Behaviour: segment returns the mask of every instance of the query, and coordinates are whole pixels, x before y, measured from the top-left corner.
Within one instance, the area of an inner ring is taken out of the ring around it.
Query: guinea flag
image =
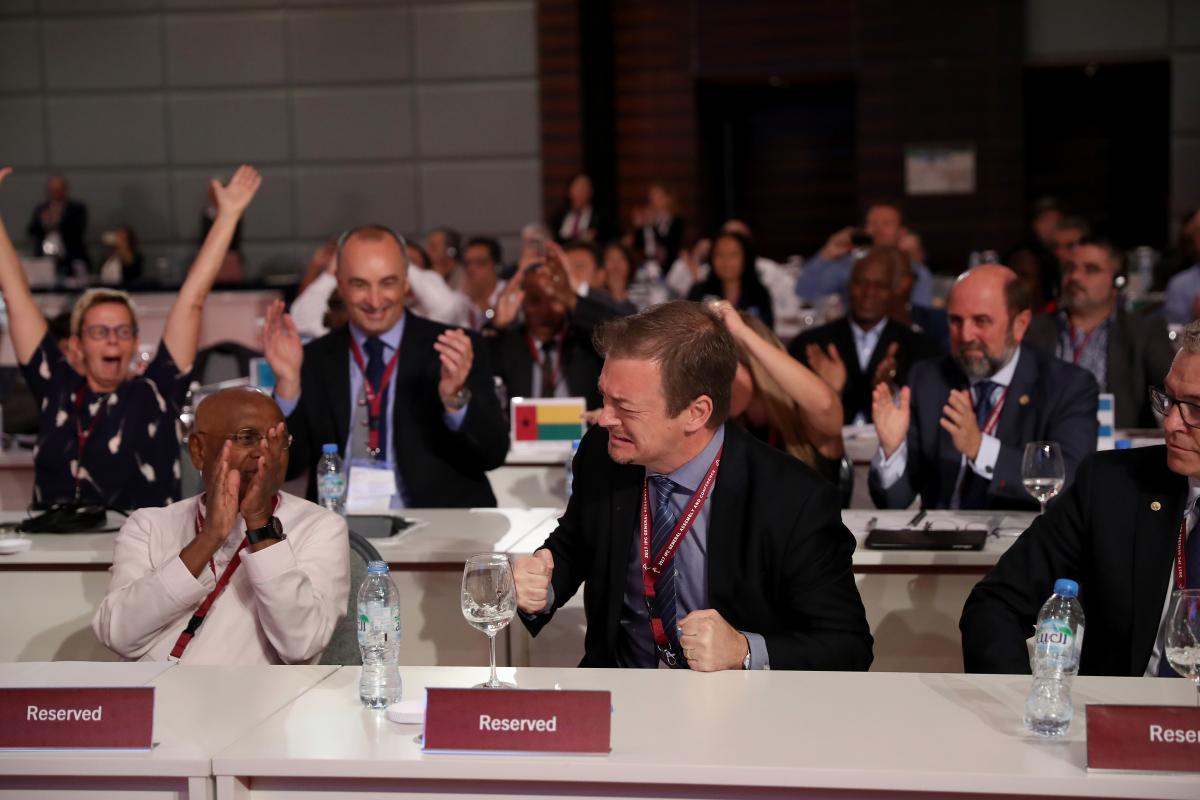
[[[514,402],[514,437],[516,441],[568,441],[581,438],[582,433],[582,410],[580,404],[570,404],[530,401],[525,401],[518,404]]]

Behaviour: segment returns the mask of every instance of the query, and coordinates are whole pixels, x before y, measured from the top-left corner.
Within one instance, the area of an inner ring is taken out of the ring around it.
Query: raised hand
[[[13,171],[11,167],[0,168],[0,184],[3,184],[4,181]]]
[[[270,428],[265,439],[260,441],[259,450],[253,457],[258,459],[257,468],[240,503],[240,511],[248,529],[260,528],[266,525],[271,515],[272,500],[281,486],[286,468],[285,460],[287,431],[284,423],[280,422]]]
[[[740,669],[749,646],[745,636],[728,624],[718,612],[712,609],[706,609],[691,612],[678,622],[680,633],[679,642],[690,668],[695,671],[708,672],[732,669]]]
[[[303,347],[294,321],[284,310],[284,303],[280,300],[275,300],[268,307],[263,332],[263,342],[264,354],[276,377],[276,395],[286,400],[292,400],[300,393],[300,373],[303,361]]]
[[[806,346],[805,352],[810,368],[836,392],[840,395],[847,381],[847,369],[835,345],[830,342],[824,350],[817,343],[811,343]]]
[[[892,342],[888,347],[883,358],[881,360],[874,373],[872,385],[883,383],[893,383],[897,374],[897,358],[899,347],[899,342]]]
[[[439,397],[448,408],[465,384],[473,361],[473,349],[470,337],[462,329],[451,329],[441,333],[433,346],[441,361],[441,378],[438,385]]]
[[[979,427],[969,390],[952,390],[942,411],[941,427],[949,433],[956,448],[969,459],[974,460],[977,456],[982,440],[982,433]]]
[[[752,332],[736,308],[726,300],[717,300],[709,303],[709,307],[721,320],[735,340],[741,341],[744,336]]]
[[[519,267],[497,299],[492,320],[492,327],[499,329],[505,329],[514,322],[522,305],[525,294],[523,287],[523,274],[527,267]]]
[[[820,256],[827,260],[834,260],[845,256],[850,253],[853,248],[852,238],[854,228],[846,227],[832,234],[820,252]]]
[[[235,172],[228,183],[224,187],[215,179],[211,181],[211,187],[217,202],[218,213],[240,216],[251,201],[261,184],[262,178],[255,168],[242,164]]]
[[[238,499],[241,475],[238,469],[233,468],[230,462],[231,442],[227,440],[223,444],[216,471],[210,486],[206,486],[206,511],[202,535],[217,543],[217,547],[226,540],[234,528],[239,509]]]
[[[536,551],[532,557],[521,558],[514,561],[514,577],[517,594],[517,606],[523,612],[529,614],[538,613],[545,609],[548,599],[548,592],[554,567],[553,555],[545,548]]]
[[[893,402],[893,396],[887,383],[878,383],[874,388],[872,398],[872,415],[879,442],[886,457],[890,457],[906,439],[910,423],[910,390],[907,386],[900,390],[898,404]]]

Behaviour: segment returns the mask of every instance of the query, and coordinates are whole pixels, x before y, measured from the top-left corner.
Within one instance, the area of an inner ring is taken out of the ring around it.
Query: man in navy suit
[[[870,470],[869,486],[873,500],[880,508],[905,508],[920,494],[922,507],[978,509],[1037,508],[1037,504],[1025,491],[1020,477],[1024,445],[1031,441],[1056,441],[1062,449],[1068,486],[1081,459],[1096,448],[1098,388],[1090,372],[1020,344],[1031,321],[1031,303],[1026,289],[1013,271],[1000,265],[984,265],[962,274],[951,291],[948,305],[952,355],[915,364],[896,402],[885,383],[876,387],[873,398],[874,421],[880,445]]]

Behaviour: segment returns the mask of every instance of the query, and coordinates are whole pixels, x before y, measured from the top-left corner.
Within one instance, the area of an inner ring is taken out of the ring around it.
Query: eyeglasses
[[[1166,418],[1174,407],[1179,407],[1181,419],[1189,428],[1200,428],[1200,404],[1179,400],[1166,394],[1162,387],[1155,387],[1150,389],[1150,397],[1153,410]]]
[[[82,330],[83,335],[94,341],[103,341],[109,339],[114,333],[118,339],[124,341],[130,340],[139,333],[136,325],[124,324],[112,327],[99,324],[86,326]]]
[[[267,438],[266,434],[261,433],[255,429],[247,427],[230,434],[220,434],[197,431],[199,435],[213,436],[231,441],[238,447],[249,449],[257,447],[261,441]],[[282,445],[284,449],[288,449],[294,440],[292,434],[285,434]]]

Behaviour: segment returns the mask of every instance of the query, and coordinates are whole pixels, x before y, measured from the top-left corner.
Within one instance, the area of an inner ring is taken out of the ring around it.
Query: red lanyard
[[[542,385],[541,390],[542,395],[546,397],[552,397],[558,382],[562,361],[565,343],[565,332],[561,332],[555,335],[556,343],[556,350],[551,369],[547,370],[547,365],[543,360],[548,356],[538,345],[532,336],[526,335],[527,345],[535,363],[542,367],[544,383],[548,382],[550,386]]]
[[[1006,386],[1000,397],[990,413],[981,432],[987,435],[994,435],[998,422],[999,418],[1004,406],[1008,392],[1010,387]]]
[[[678,521],[667,543],[656,557],[652,558],[651,549],[651,532],[649,506],[648,478],[644,479],[641,508],[641,557],[644,592],[649,613],[651,628],[656,645],[669,656],[668,662],[673,663],[674,657],[670,650],[670,641],[666,635],[662,620],[654,614],[652,602],[655,596],[655,577],[663,572],[671,562],[679,543],[691,528],[697,515],[710,493],[717,474],[723,449],[723,444],[704,477],[703,481]]]
[[[1189,519],[1189,515],[1185,513],[1183,520],[1181,521],[1175,563],[1175,581],[1177,589],[1182,590],[1186,589],[1186,577],[1187,573],[1185,544],[1187,537],[1187,523]],[[1200,535],[1198,531],[1196,535]]]
[[[1081,356],[1092,336],[1099,329],[1100,325],[1085,333],[1082,342],[1076,345],[1075,329],[1073,325],[1068,325],[1068,332],[1072,349],[1072,363],[1078,365]]]
[[[244,537],[232,558],[219,577],[214,588],[199,606],[178,638],[170,654],[172,659],[179,659],[205,619],[214,602],[228,584],[241,563],[241,553],[249,544],[249,539]],[[204,528],[204,496],[202,495],[197,504],[195,522],[195,530],[197,537]],[[278,495],[272,499],[272,515],[278,506],[279,500]],[[209,567],[216,576],[215,559],[210,559]]]
[[[386,366],[378,388],[371,386],[371,381],[367,379],[365,360],[360,347],[355,339],[351,337],[351,352],[363,378],[363,387],[368,403],[368,411],[369,415],[368,424],[369,429],[368,440],[368,446],[373,456],[378,456],[381,451],[381,444],[379,440],[379,422],[382,412],[383,401],[389,383],[395,371],[399,355],[398,348]]]
[[[80,480],[79,475],[82,465],[86,445],[100,419],[105,415],[109,397],[108,395],[99,395],[99,407],[86,429],[83,428],[81,420],[86,392],[85,386],[81,386],[75,393],[76,416],[75,422],[77,437],[77,455],[73,477],[75,485],[75,497],[77,501],[80,497]]]

